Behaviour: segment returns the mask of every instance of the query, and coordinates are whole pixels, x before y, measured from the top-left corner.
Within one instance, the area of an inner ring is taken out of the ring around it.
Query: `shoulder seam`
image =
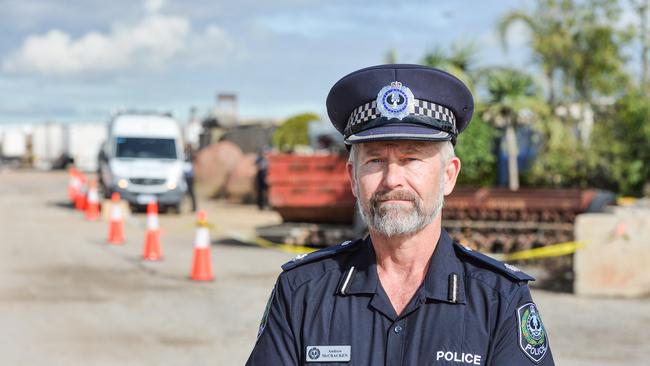
[[[287,272],[304,265],[317,262],[323,259],[329,258],[339,253],[349,250],[363,240],[359,239],[357,240],[347,240],[338,245],[318,250],[307,254],[299,255],[295,257],[281,266],[283,272]]]
[[[327,269],[322,272],[319,272],[317,276],[310,276],[306,278],[301,281],[290,281],[288,277],[287,279],[287,283],[288,283],[290,287],[292,292],[303,286],[308,283],[329,273],[336,269],[336,267],[332,267]]]
[[[510,309],[510,307],[513,303],[515,298],[515,296],[520,289],[526,284],[523,283],[517,283],[517,286],[512,293],[508,299],[508,302],[506,307],[506,311]]]
[[[479,262],[484,264],[488,269],[505,277],[511,281],[517,283],[526,282],[535,280],[533,277],[524,272],[520,271],[521,275],[509,270],[505,267],[506,263],[502,262],[483,253],[467,249],[463,247],[459,244],[457,244],[461,249],[461,253],[465,256]],[[497,265],[500,264],[501,266]]]
[[[484,284],[495,292],[502,296],[506,298],[508,297],[507,293],[498,289],[498,288],[484,280],[466,272],[466,278],[470,278]]]

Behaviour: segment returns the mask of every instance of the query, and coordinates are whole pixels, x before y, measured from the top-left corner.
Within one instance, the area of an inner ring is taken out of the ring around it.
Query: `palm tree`
[[[506,14],[499,22],[498,29],[503,47],[507,50],[507,33],[515,23],[522,23],[529,29],[531,38],[531,46],[533,50],[535,62],[540,65],[548,86],[548,104],[554,105],[558,97],[556,89],[558,82],[558,77],[561,77],[562,90],[566,92],[571,88],[568,75],[572,65],[571,52],[573,48],[572,27],[575,21],[572,15],[576,10],[572,0],[539,0],[537,9],[531,13],[527,13],[520,11],[513,11]]]
[[[548,108],[537,92],[533,79],[529,75],[517,70],[505,68],[495,68],[486,73],[486,85],[489,96],[487,106],[481,117],[499,129],[505,129],[505,136],[508,160],[509,188],[514,191],[519,190],[519,175],[517,163],[518,149],[516,138],[516,129],[521,125],[531,123],[535,117],[547,114]]]
[[[473,43],[456,43],[451,46],[449,53],[440,47],[434,48],[425,55],[422,62],[425,65],[438,68],[448,72],[457,77],[467,85],[472,91],[476,75],[475,74],[474,66],[477,54],[477,46]]]
[[[612,95],[623,91],[628,82],[625,70],[626,57],[623,51],[624,47],[630,43],[633,33],[631,29],[621,27],[618,23],[623,11],[618,1],[612,0],[591,0],[587,1],[567,0],[536,0],[537,6],[535,10],[529,13],[518,11],[509,12],[500,21],[498,27],[504,49],[507,45],[507,33],[515,23],[523,23],[530,31],[530,39],[535,61],[540,65],[548,84],[548,102],[554,108],[557,102],[576,102],[580,104],[592,104],[595,97]],[[642,3],[640,11],[645,11]]]

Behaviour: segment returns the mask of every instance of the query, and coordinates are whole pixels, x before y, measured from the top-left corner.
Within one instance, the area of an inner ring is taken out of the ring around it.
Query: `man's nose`
[[[403,187],[404,179],[404,169],[399,163],[395,162],[388,162],[385,167],[383,181],[385,187],[391,189]]]

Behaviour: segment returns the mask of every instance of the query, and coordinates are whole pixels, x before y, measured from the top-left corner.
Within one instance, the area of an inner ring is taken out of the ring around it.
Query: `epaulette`
[[[305,264],[313,262],[320,259],[330,257],[338,253],[355,249],[359,243],[363,242],[363,239],[359,239],[354,241],[345,241],[335,246],[329,247],[315,251],[310,253],[300,254],[281,266],[284,271],[286,271]]]
[[[482,253],[475,251],[456,242],[454,242],[455,246],[464,254],[478,261],[492,269],[507,276],[512,279],[518,281],[534,281],[535,278],[525,273],[515,266],[510,264],[504,263]]]

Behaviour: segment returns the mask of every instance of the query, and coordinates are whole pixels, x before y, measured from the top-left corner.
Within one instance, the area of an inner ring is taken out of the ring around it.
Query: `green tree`
[[[537,117],[548,113],[548,108],[538,93],[532,78],[528,75],[520,71],[506,68],[495,68],[486,74],[486,85],[489,96],[486,107],[481,117],[495,127],[504,130],[508,159],[509,186],[511,190],[519,190],[519,175],[517,163],[518,149],[516,138],[516,130],[520,125],[532,123]]]
[[[629,85],[629,77],[625,71],[626,58],[623,51],[630,42],[634,32],[630,29],[620,28],[619,21],[622,11],[618,0],[537,0],[537,7],[530,13],[518,11],[507,13],[501,20],[498,27],[505,48],[507,33],[513,24],[520,22],[530,30],[534,59],[540,66],[546,78],[548,101],[553,111],[559,104],[576,112],[557,117],[565,121],[565,128],[572,129],[576,127],[583,145],[588,144],[593,122],[591,117],[595,101],[602,97],[620,95]]]
[[[521,22],[530,30],[532,48],[535,62],[539,64],[546,79],[549,105],[553,106],[559,101],[591,104],[595,97],[619,93],[625,89],[628,79],[624,66],[626,61],[623,50],[631,40],[632,33],[630,29],[621,29],[618,24],[622,10],[617,0],[537,0],[537,7],[530,13],[516,11],[506,14],[500,21],[498,27],[504,47],[507,46],[507,34],[514,23]]]
[[[591,180],[594,185],[604,188],[612,189],[622,194],[639,196],[643,194],[643,185],[650,182],[650,102],[643,91],[635,89],[622,96],[616,103],[613,108],[605,112],[601,119],[600,123],[595,125],[591,147],[595,158],[591,165],[593,175]]]
[[[494,153],[495,143],[498,133],[499,132],[481,118],[483,106],[477,104],[474,116],[471,122],[458,139],[455,149],[456,155],[462,160],[462,171],[458,179],[459,185],[472,186],[490,186],[494,184],[496,168],[496,157]]]
[[[532,165],[522,177],[523,183],[530,186],[556,187],[587,187],[590,177],[593,173],[591,168],[595,157],[588,148],[581,144],[576,134],[565,126],[563,122],[555,116],[547,115],[534,123],[534,128],[538,135],[538,155]]]
[[[543,149],[524,178],[528,184],[555,187],[590,187],[611,190],[621,194],[638,196],[642,195],[644,185],[650,182],[650,125],[650,102],[645,95],[643,88],[631,90],[619,98],[613,106],[598,110],[596,116],[597,122],[591,135],[591,142],[587,147],[580,144],[576,134],[563,127],[563,122],[552,116],[536,127],[544,139]]]
[[[496,163],[494,151],[494,145],[498,132],[481,117],[484,106],[477,101],[472,121],[459,139],[455,148],[456,154],[462,159],[462,173],[459,177],[459,184],[473,186],[488,186],[494,183]],[[444,70],[457,77],[467,85],[470,89],[474,89],[476,82],[480,77],[482,70],[475,68],[478,48],[475,43],[461,43],[453,43],[449,50],[438,47],[431,50],[423,57],[422,64]]]
[[[576,99],[580,102],[593,104],[595,97],[618,94],[624,91],[629,84],[629,77],[625,70],[626,57],[623,50],[631,41],[633,32],[628,29],[619,29],[617,25],[622,12],[617,0],[589,0],[577,8],[577,18],[576,27],[572,31],[572,46],[569,63],[565,71],[567,76],[571,79],[576,95]]]
[[[297,145],[309,145],[308,126],[308,122],[320,120],[319,116],[313,113],[303,113],[291,117],[284,121],[274,132],[272,138],[273,146],[282,151],[286,152],[293,151]]]
[[[630,85],[630,78],[625,69],[627,60],[624,51],[631,41],[634,33],[631,29],[622,28],[619,20],[623,11],[618,0],[537,0],[535,8],[529,12],[516,11],[506,14],[501,20],[498,27],[504,46],[507,46],[507,34],[515,23],[522,23],[529,29],[534,61],[539,65],[544,75],[549,106],[554,115],[549,114],[539,119],[535,126],[541,137],[540,154],[524,178],[527,183],[555,186],[576,186],[585,187],[590,184],[614,186],[603,173],[610,162],[598,163],[599,159],[608,154],[600,150],[603,146],[590,146],[590,142],[599,145],[604,141],[589,136],[596,131],[603,133],[604,118],[612,113],[609,106],[603,105],[602,101],[616,99],[625,94]]]

